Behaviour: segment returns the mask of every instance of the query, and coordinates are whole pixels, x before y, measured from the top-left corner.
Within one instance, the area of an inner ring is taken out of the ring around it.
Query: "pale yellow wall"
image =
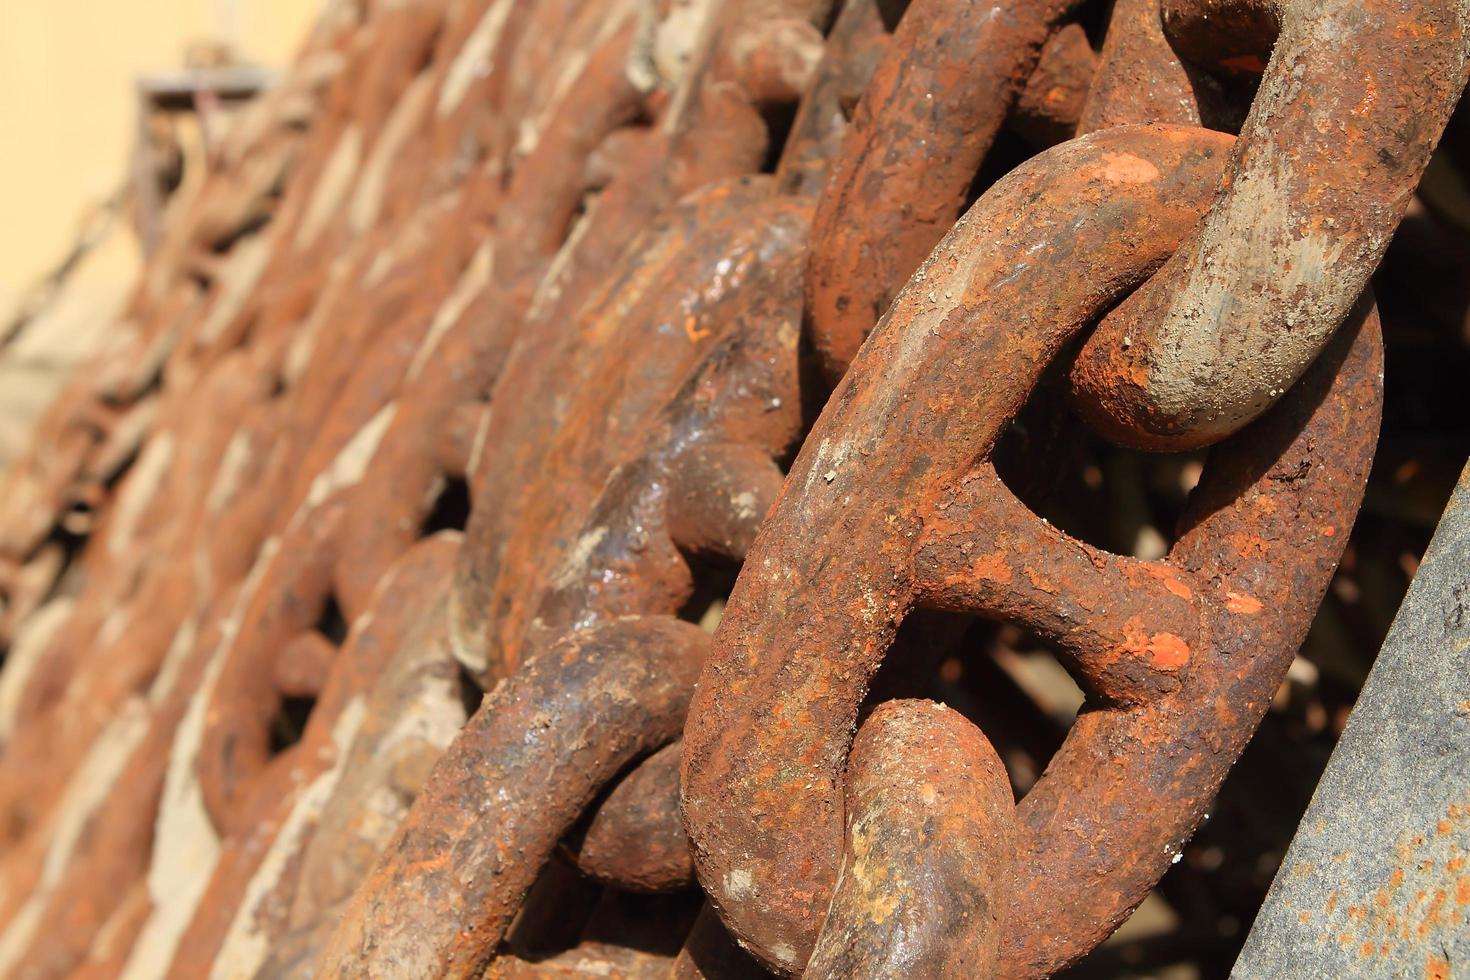
[[[78,217],[88,205],[102,200],[126,175],[136,122],[133,82],[138,73],[182,68],[184,48],[193,40],[228,40],[239,54],[264,66],[279,67],[288,62],[319,4],[318,0],[0,0],[0,318],[9,310],[16,295],[56,262],[72,242]],[[124,249],[114,249],[101,274],[125,285],[135,272],[136,260]]]

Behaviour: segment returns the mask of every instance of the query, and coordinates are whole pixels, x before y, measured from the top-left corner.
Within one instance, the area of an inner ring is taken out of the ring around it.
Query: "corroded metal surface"
[[[587,829],[573,847],[577,868],[590,877],[616,887],[654,892],[671,891],[694,883],[695,877],[689,843],[678,812],[682,747],[677,741],[653,754],[614,788],[592,816]]]
[[[917,701],[889,701],[879,707],[859,728],[849,758],[846,779],[846,833],[843,860],[826,920],[805,975],[814,978],[916,976],[956,978],[994,975],[1006,909],[1000,892],[1012,875],[1014,806],[1003,764],[977,727],[943,705]]]
[[[856,111],[816,217],[815,242],[808,284],[813,340],[825,374],[835,383],[897,291],[957,218],[979,165],[1041,55],[1043,45],[1065,15],[1078,4],[1073,0],[1022,1],[991,8],[932,0],[915,0],[906,12]]]
[[[1234,152],[1231,180],[1198,229],[1155,277],[1101,322],[1072,369],[1080,408],[1104,433],[1125,443],[1155,448],[1205,445],[1240,429],[1288,392],[1357,302],[1405,210],[1470,71],[1465,30],[1470,7],[1459,0],[1431,3],[1368,2],[1168,0],[1163,6],[1163,24],[1191,59],[1222,71],[1266,70]]]
[[[1171,864],[1266,710],[1348,539],[1375,441],[1381,359],[1368,281],[1465,78],[1464,3],[1127,0],[962,5],[920,0],[335,0],[278,88],[244,111],[168,224],[106,351],[63,392],[0,494],[0,977],[596,976],[1048,976],[1111,934]],[[1196,445],[1251,423],[1212,451],[1175,539],[1144,561],[1083,544],[1034,514],[1022,484],[1052,477],[1083,428],[1060,410],[1071,400],[1102,433],[1127,444]],[[1052,645],[1086,691],[1087,706],[1036,785],[1000,762],[1019,734],[962,702],[935,706],[975,617],[1003,620]]]
[[[430,778],[421,797],[361,890],[355,895],[318,965],[325,976],[478,976],[485,970],[538,872],[558,842],[602,785],[635,758],[678,734],[708,639],[696,626],[672,620],[647,623],[631,618],[575,634],[496,688],[471,723],[471,737],[457,740]]]
[[[1029,515],[988,467],[989,449],[1067,337],[1170,252],[1205,208],[1231,148],[1229,138],[1187,129],[1112,129],[1057,148],[1001,180],[944,240],[875,332],[812,432],[753,550],[727,609],[686,728],[684,808],[702,883],[736,935],[772,967],[791,973],[805,965],[827,907],[841,854],[841,772],[863,691],[909,609],[921,605],[1018,616],[1061,645],[1100,707],[1083,716],[1042,782],[1020,803],[1018,874],[1010,889],[1014,930],[1002,938],[1002,972],[1039,976],[1069,962],[1122,921],[1167,866],[1262,714],[1325,588],[1361,495],[1375,439],[1378,362],[1376,321],[1370,321],[1294,405],[1210,464],[1182,538],[1166,562],[1146,563],[1098,553]],[[1081,880],[1089,887],[1070,897],[1066,926],[1057,921],[1058,890]],[[1001,356],[1011,372],[985,376],[981,365]],[[1116,807],[1156,801],[1124,820]],[[1317,530],[1305,543],[1295,531],[1303,525]]]

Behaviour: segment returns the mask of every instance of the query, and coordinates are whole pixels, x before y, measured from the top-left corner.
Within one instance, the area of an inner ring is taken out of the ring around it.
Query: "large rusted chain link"
[[[1251,7],[1233,19],[1234,34],[1219,43],[1221,12],[1236,5],[1176,4],[1166,12],[1185,48],[1193,37],[1197,59],[1238,71],[1267,48],[1274,19],[1284,24],[1284,41],[1243,131],[1239,164],[1257,175],[1235,180],[1202,227],[1196,257],[1186,271],[1183,249],[1173,271],[1108,320],[1085,349],[1073,376],[1084,412],[1112,438],[1130,444],[1175,449],[1217,439],[1246,423],[1286,390],[1341,320],[1376,265],[1465,81],[1463,33],[1453,4],[1405,12],[1394,6],[1334,13],[1310,4]],[[988,60],[945,72],[943,56],[926,60],[895,44],[859,116],[818,219],[821,245],[814,253],[810,285],[815,342],[830,379],[836,379],[897,286],[949,221],[1015,90],[1008,59],[1032,53],[1015,34],[1013,46],[995,46],[1001,84],[981,70]],[[1083,130],[1122,121],[1198,122],[1197,91],[1207,93],[1210,118],[1219,117],[1221,97],[1201,70],[1189,77],[1165,41],[1154,4],[1118,3],[1103,78]],[[967,55],[964,32],[929,30],[936,15],[998,32],[1009,21],[914,5],[899,28],[900,40],[939,38]],[[1402,91],[1395,65],[1424,64],[1436,87],[1411,95],[1425,123],[1411,135],[1393,130],[1401,101],[1376,93]],[[1295,261],[1294,272],[1317,284],[1294,290],[1257,283],[1278,282],[1288,241],[1325,241],[1337,260]],[[1341,71],[1340,53],[1327,38],[1340,35],[1357,49],[1374,51],[1354,100],[1327,81]],[[1343,142],[1328,128],[1357,117],[1355,157],[1343,158]],[[1290,191],[1269,190],[1284,165],[1301,186]],[[1233,305],[1275,293],[1287,297],[1259,310]],[[1179,292],[1193,275],[1189,290],[1218,297],[1209,309]],[[1280,229],[1255,228],[1282,248],[1261,248],[1250,229],[1263,220]],[[1368,37],[1407,24],[1392,44],[1369,44]],[[1265,316],[1288,326],[1247,330],[1238,326]],[[924,152],[896,153],[893,140],[914,140]],[[1270,206],[1246,198],[1257,185],[1272,196]],[[952,93],[935,78],[976,87]],[[1304,103],[1296,93],[1309,89],[1321,97]],[[1324,82],[1302,87],[1303,70]],[[1109,110],[1109,101],[1133,105],[1132,111]],[[1331,228],[1313,216],[1331,211]],[[1373,182],[1364,195],[1358,171]],[[1040,24],[1048,11],[1027,10]]]
[[[1230,138],[1181,129],[1124,127],[1065,144],[1015,171],[992,188],[939,246],[874,334],[812,431],[732,593],[685,730],[684,810],[701,881],[737,938],[771,967],[790,974],[805,966],[829,903],[842,851],[842,770],[864,689],[910,608],[929,606],[1018,619],[1059,645],[1096,705],[1080,718],[1045,776],[1019,806],[1016,875],[1005,887],[999,975],[1041,977],[1076,958],[1116,927],[1169,865],[1261,716],[1310,620],[1356,511],[1376,436],[1379,372],[1376,321],[1345,333],[1344,346],[1286,406],[1211,460],[1185,522],[1185,532],[1164,562],[1145,562],[1108,555],[1067,537],[1026,511],[988,467],[994,442],[1068,339],[1184,239],[1224,172]],[[1008,371],[985,371],[999,357]]]
[[[818,207],[809,275],[809,312],[814,347],[830,382],[835,383],[898,289],[955,220],[984,157],[1040,56],[1044,44],[1078,0],[1023,0],[993,6],[953,4],[937,0],[916,0],[908,6],[856,112],[853,123],[834,165],[830,186]]]
[[[1271,56],[1234,151],[1231,178],[1198,230],[1153,279],[1099,324],[1071,371],[1079,407],[1092,424],[1118,442],[1151,449],[1205,445],[1238,430],[1283,396],[1347,316],[1382,257],[1466,81],[1468,6],[1458,0],[1428,3],[1291,0],[1165,0],[1161,21],[1170,41],[1190,59],[1219,72],[1259,69],[1268,50]]]
[[[891,701],[881,705],[863,723],[854,740],[845,778],[846,834],[842,865],[824,926],[805,976],[818,978],[897,976],[968,977],[994,976],[1004,918],[999,885],[1012,877],[1014,808],[1006,769],[979,729],[952,710],[933,702]]]

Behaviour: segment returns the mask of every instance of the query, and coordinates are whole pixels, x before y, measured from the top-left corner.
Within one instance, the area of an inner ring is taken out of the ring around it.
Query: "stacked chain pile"
[[[0,495],[0,841],[0,975],[19,977],[1049,976],[1116,930],[1175,860],[1267,710],[1340,560],[1373,462],[1383,374],[1378,317],[1369,284],[1465,84],[1468,0],[1058,0],[337,0],[281,86],[250,109],[215,155],[205,191],[171,221],[106,352],[65,390]],[[991,738],[960,712],[917,696],[974,617],[1019,625],[1052,646],[1086,693],[1088,706],[1020,802]],[[1172,541],[1150,558],[1103,551],[1036,515],[1023,488],[1046,477],[1052,447],[1086,427],[1123,447],[1176,451],[1212,446]]]

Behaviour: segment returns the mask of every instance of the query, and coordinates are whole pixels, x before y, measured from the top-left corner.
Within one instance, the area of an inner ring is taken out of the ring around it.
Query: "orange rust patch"
[[[1425,972],[1426,980],[1449,980],[1450,974],[1450,966],[1447,960],[1432,954],[1427,957]]]
[[[1321,532],[1322,536],[1327,537],[1333,537],[1336,533],[1336,527],[1329,525],[1322,527]]]
[[[1127,153],[1110,153],[1102,158],[1101,175],[1104,179],[1114,183],[1145,183],[1158,179],[1159,171],[1152,163],[1138,156]]]
[[[1023,570],[1034,587],[1040,591],[1053,595],[1058,594],[1059,591],[1055,585],[1030,566],[1024,566]]]
[[[1441,924],[1442,913],[1441,911],[1448,897],[1446,893],[1443,889],[1436,889],[1426,914],[1427,920],[1432,924],[1437,926]]]
[[[1263,604],[1255,597],[1247,594],[1232,592],[1227,592],[1225,606],[1229,612],[1246,615],[1256,615],[1262,610]]]
[[[1413,21],[1407,21],[1396,26],[1391,35],[1396,39],[1401,39],[1407,37],[1416,39],[1437,37],[1439,32],[1433,23],[1420,23]]]
[[[1166,590],[1185,600],[1190,600],[1193,596],[1192,590],[1178,580],[1168,577],[1163,577],[1163,583]]]
[[[686,318],[683,326],[687,337],[691,343],[696,343],[711,335],[712,330],[699,328],[697,318],[690,316]]]
[[[1378,100],[1378,90],[1371,75],[1365,75],[1363,79],[1364,87],[1364,93],[1362,98],[1350,111],[1355,115],[1362,117],[1369,117],[1375,113]]]
[[[1154,634],[1150,639],[1147,650],[1150,661],[1157,669],[1168,671],[1177,671],[1189,662],[1190,648],[1184,640],[1176,635],[1165,632]]]
[[[1013,573],[1010,567],[1006,562],[1004,553],[998,551],[991,554],[978,557],[975,561],[973,567],[974,573],[977,577],[1002,584],[1009,583],[1013,577]]]
[[[1237,717],[1236,713],[1224,697],[1217,697],[1214,704],[1215,712],[1217,718],[1222,725],[1229,725],[1234,724]]]
[[[1229,535],[1227,539],[1230,544],[1241,557],[1247,559],[1259,556],[1264,556],[1267,552],[1267,542],[1260,536],[1241,531]]]

